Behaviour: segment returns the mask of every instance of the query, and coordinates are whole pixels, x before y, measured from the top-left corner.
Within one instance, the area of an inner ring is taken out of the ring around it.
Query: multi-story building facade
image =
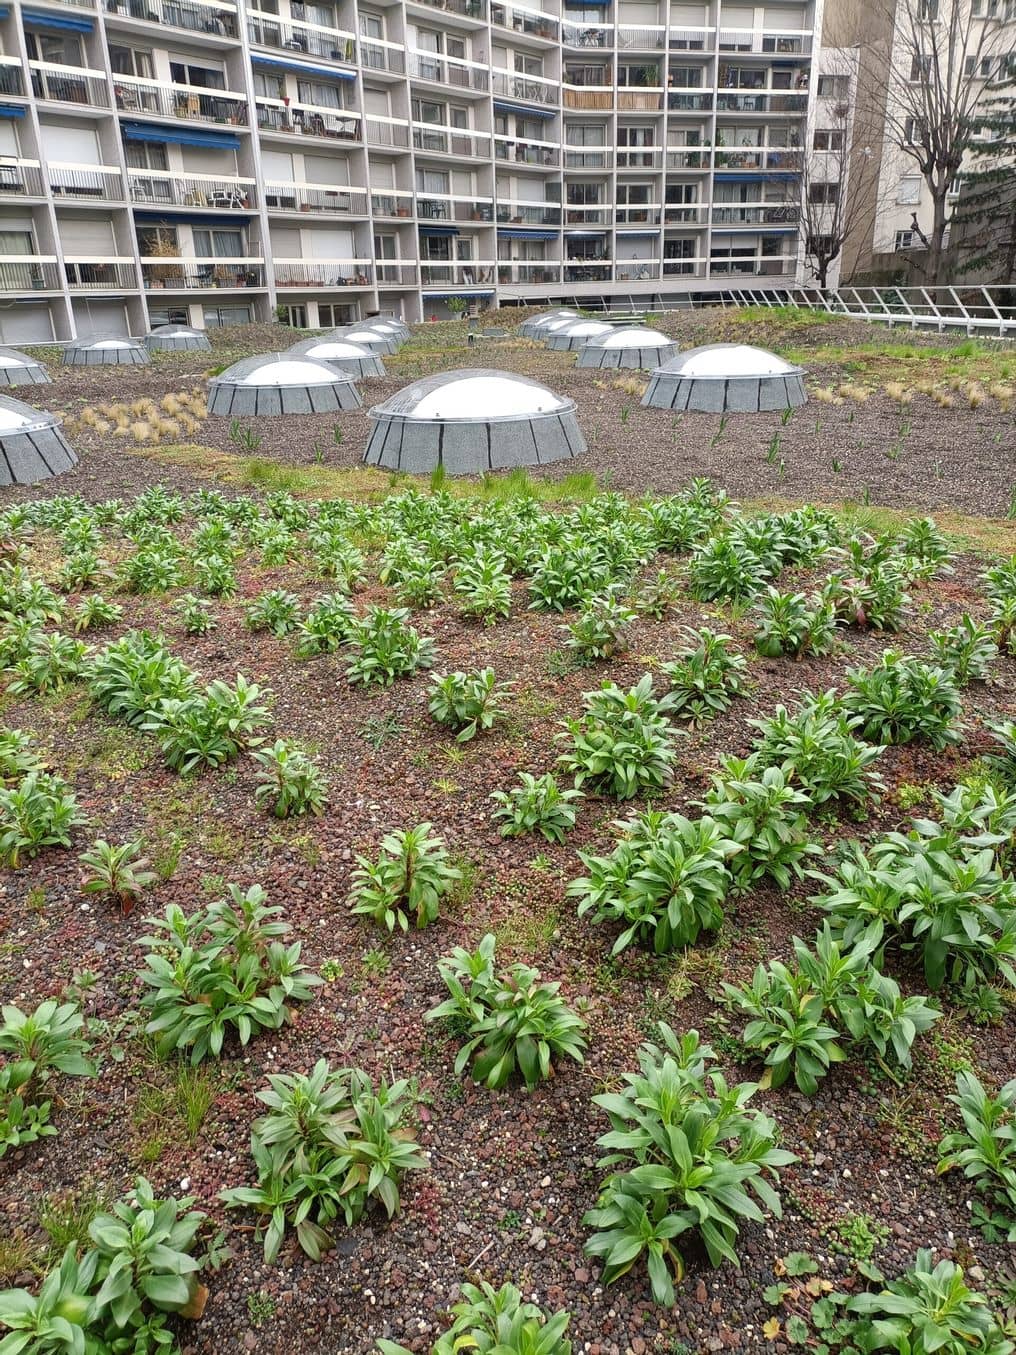
[[[799,176],[813,93],[810,75],[822,0],[776,0],[763,4],[650,0],[527,0],[248,0],[8,0],[0,17],[0,342],[40,342],[100,331],[136,332],[171,319],[204,326],[264,319],[277,312],[300,326],[326,326],[389,310],[413,320],[444,314],[449,297],[470,297],[477,304],[599,298],[678,304],[682,295],[745,284],[782,286],[800,277]]]

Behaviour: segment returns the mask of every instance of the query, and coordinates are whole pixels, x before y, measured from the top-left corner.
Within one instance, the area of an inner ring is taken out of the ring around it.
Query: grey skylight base
[[[627,368],[643,370],[651,370],[677,356],[680,345],[675,344],[645,348],[606,348],[593,344],[588,344],[579,351],[578,368]]]
[[[645,407],[708,413],[754,413],[781,410],[803,406],[807,398],[802,375],[795,374],[759,377],[721,378],[690,378],[663,371],[655,371],[641,403]]]
[[[330,365],[358,378],[371,377],[384,377],[388,374],[380,357],[365,350],[362,357],[328,356],[321,359]],[[286,352],[290,355],[303,356],[314,356],[313,350],[329,342],[328,338],[317,338],[297,342]]]
[[[51,379],[45,367],[35,359],[19,350],[7,347],[0,347],[0,386],[18,386],[50,383]]]
[[[520,420],[490,421],[481,420],[429,422],[407,420],[396,417],[375,419],[363,458],[366,464],[413,474],[427,474],[440,464],[451,475],[471,475],[518,466],[540,465],[576,457],[587,449],[573,410]]]
[[[146,365],[150,363],[150,354],[143,345],[132,342],[122,347],[101,349],[87,346],[88,340],[68,345],[63,350],[62,361],[63,365]]]
[[[371,335],[364,333],[370,326],[356,325],[333,330],[327,337],[346,339],[356,343],[375,356],[396,354],[403,341],[395,335],[378,333]]]
[[[524,321],[519,328],[520,337],[533,338],[540,338],[544,327],[556,320],[571,318],[578,320],[580,317],[577,312],[569,311],[553,311]]]
[[[222,384],[210,383],[208,401],[208,414],[237,417],[243,416],[302,415],[329,413],[359,408],[363,402],[351,380],[314,386],[241,386],[230,383]]]
[[[207,351],[212,348],[207,334],[200,331],[177,329],[173,332],[161,332],[158,328],[144,336],[144,344],[149,351]]]
[[[592,336],[584,334],[574,336],[566,330],[560,332],[552,333],[546,337],[546,345],[548,349],[559,351],[579,351],[591,342]]]
[[[15,484],[31,485],[58,475],[72,468],[79,460],[55,424],[51,427],[43,427],[24,432],[11,431],[0,436],[0,487]]]

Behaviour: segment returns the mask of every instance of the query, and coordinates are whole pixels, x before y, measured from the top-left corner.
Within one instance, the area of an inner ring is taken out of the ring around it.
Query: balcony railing
[[[377,117],[368,115],[365,119],[365,138],[368,145],[378,147],[387,147],[395,149],[408,149],[410,142],[409,128],[404,121]]]
[[[73,166],[66,163],[50,161],[48,165],[49,184],[54,198],[77,201],[116,201],[125,199],[125,192],[120,168],[96,165],[92,166]]]
[[[486,158],[489,154],[490,135],[485,133],[473,133],[463,130],[439,127],[428,124],[413,124],[412,131],[413,147],[419,151],[471,158]]]
[[[41,100],[105,108],[109,107],[108,91],[104,73],[83,68],[35,61],[28,61],[34,97]]]
[[[666,29],[659,27],[638,27],[618,26],[616,30],[616,45],[619,50],[639,50],[648,51],[665,48],[666,43]]]
[[[807,106],[807,95],[791,93],[735,92],[720,90],[716,97],[717,113],[727,112],[740,113],[804,114]]]
[[[627,88],[619,89],[617,93],[617,108],[619,112],[632,111],[646,112],[662,110],[663,106],[663,91],[662,87],[658,89],[633,89]]]
[[[20,60],[16,57],[0,56],[0,95],[23,97],[25,92]]]
[[[418,266],[411,262],[379,262],[375,266],[378,287],[395,286],[410,286],[417,285],[419,281],[419,273]]]
[[[662,267],[663,277],[680,276],[705,276],[708,260],[701,258],[664,258]]]
[[[368,199],[366,190],[343,186],[271,181],[265,181],[265,204],[269,211],[282,211],[329,215],[352,216],[366,216],[368,212]]]
[[[422,284],[424,288],[440,285],[447,285],[473,287],[492,283],[495,275],[496,261],[488,260],[463,263],[440,262],[421,260],[420,265]]]
[[[414,195],[409,191],[388,190],[371,192],[371,210],[374,217],[397,218],[407,218],[412,216],[414,211],[413,199]]]
[[[42,171],[38,161],[5,158],[0,159],[0,198],[43,197],[45,192]]]
[[[703,91],[697,92],[668,90],[666,102],[668,111],[677,112],[706,112],[711,111],[713,107],[714,95],[712,91]]]
[[[492,69],[490,73],[491,92],[496,96],[506,97],[532,104],[557,105],[558,101],[557,86],[554,82],[532,75],[512,72],[501,69]]]
[[[405,74],[405,48],[400,45],[379,40],[366,39],[361,37],[359,42],[360,52],[360,62],[366,71],[385,71],[395,74]]]
[[[672,28],[668,30],[667,43],[669,50],[676,52],[712,52],[715,47],[715,29],[711,28],[701,27],[697,28]]]
[[[275,16],[250,9],[248,13],[248,38],[252,45],[316,56],[343,63],[352,63],[355,58],[355,36],[348,32],[300,22],[282,22]]]
[[[562,37],[564,45],[572,47],[603,49],[613,45],[614,26],[588,25],[564,23],[562,29]]]
[[[637,281],[645,281],[659,278],[661,260],[654,258],[647,258],[615,263],[614,280],[618,282]]]
[[[448,195],[417,196],[417,214],[421,220],[446,220],[482,222],[493,222],[494,216],[493,204],[491,200],[464,199],[454,198]]]
[[[290,288],[309,286],[323,288],[371,287],[373,283],[373,262],[365,259],[341,260],[296,259],[275,258],[273,268],[276,286]]]
[[[64,264],[68,289],[78,291],[96,291],[136,289],[138,284],[135,268],[132,261],[125,258],[104,260],[75,257],[65,257]]]
[[[617,150],[616,160],[618,169],[660,169],[662,162],[662,148],[658,147],[626,148],[622,147]]]
[[[494,137],[494,153],[497,160],[544,167],[556,167],[560,162],[560,150],[556,145],[526,142],[518,142],[511,139]]]
[[[564,282],[606,282],[611,280],[612,270],[612,265],[609,261],[605,262],[589,260],[573,260],[567,262],[564,267]]]
[[[557,40],[560,21],[553,15],[535,14],[529,10],[515,8],[510,4],[492,3],[490,14],[492,24],[527,36],[550,40]]]
[[[753,148],[739,147],[735,151],[717,150],[715,157],[716,171],[749,169],[758,170],[778,170],[786,172],[801,172],[803,161],[801,151],[790,149],[773,149],[766,147]]]
[[[287,106],[280,101],[258,99],[256,103],[258,126],[263,130],[301,136],[356,141],[360,135],[359,114],[338,110],[325,110],[308,105],[291,103]]]
[[[0,293],[22,293],[32,291],[50,291],[63,289],[60,274],[55,256],[0,256]]]
[[[193,32],[232,38],[240,36],[234,5],[222,3],[202,3],[198,0],[102,0],[107,14],[120,16]]]
[[[94,9],[94,5],[93,0],[59,0],[59,3],[65,4],[77,8]]]
[[[712,222],[714,226],[755,226],[796,224],[800,218],[800,208],[795,204],[753,204],[713,205]]]
[[[561,261],[548,260],[546,261],[499,261],[497,270],[499,285],[522,285],[555,284],[561,281]]]
[[[209,175],[175,175],[171,171],[137,170],[128,169],[128,183],[131,202],[142,204],[210,208],[232,211],[248,210],[256,206],[256,191],[253,180]]]
[[[489,88],[489,73],[486,67],[454,58],[410,50],[406,54],[406,72],[412,78],[440,84],[457,89],[466,89],[484,92]]]
[[[782,276],[791,275],[795,272],[796,258],[792,255],[775,255],[766,257],[710,259],[710,275],[773,276]]]
[[[559,226],[561,222],[561,208],[558,204],[548,205],[502,201],[497,204],[497,221],[502,224],[520,224],[544,226]]]
[[[614,92],[612,87],[580,88],[565,86],[562,90],[562,102],[566,109],[610,111],[614,105]]]
[[[611,225],[613,218],[613,207],[598,205],[583,206],[569,205],[565,209],[564,221],[567,226],[584,226]]]
[[[616,207],[615,218],[617,226],[646,225],[659,225],[661,220],[661,207],[657,204],[646,204],[644,205],[624,206],[620,205]]]
[[[720,53],[740,53],[787,55],[809,55],[813,46],[811,32],[768,32],[753,30],[721,29],[718,36]]]
[[[145,287],[170,291],[254,288],[260,288],[265,286],[264,261],[258,258],[235,259],[227,261],[221,258],[186,258],[174,259],[143,257],[141,263]]]
[[[709,170],[711,147],[702,146],[691,148],[667,148],[666,155],[666,170]]]
[[[663,211],[663,220],[665,225],[704,225],[707,219],[708,205],[700,203],[674,203],[665,205]]]
[[[471,19],[482,20],[486,18],[486,0],[415,0],[416,3],[425,4],[433,8]]]
[[[117,74],[114,78],[114,95],[117,109],[121,111],[196,121],[213,122],[241,126],[247,125],[248,108],[246,97],[238,92],[202,88],[181,84],[163,83]]]
[[[565,146],[564,151],[564,168],[569,169],[604,170],[612,167],[614,159],[614,152],[612,148],[602,148],[588,147],[576,148]]]

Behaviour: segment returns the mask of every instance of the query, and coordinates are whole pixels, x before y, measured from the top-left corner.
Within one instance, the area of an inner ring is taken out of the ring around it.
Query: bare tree
[[[886,72],[886,131],[891,144],[917,164],[931,199],[931,221],[918,224],[919,236],[928,246],[922,270],[929,285],[941,284],[945,276],[947,239],[951,220],[950,188],[958,178],[979,124],[978,112],[985,81],[1006,65],[1016,49],[1016,26],[1004,20],[1005,0],[895,0],[894,38]]]
[[[879,198],[881,159],[879,153],[882,109],[870,99],[868,91],[859,82],[859,62],[855,51],[831,79],[841,82],[832,101],[818,100],[810,146],[803,152],[801,190],[801,228],[807,265],[819,287],[826,288],[830,270],[848,246],[871,234]]]

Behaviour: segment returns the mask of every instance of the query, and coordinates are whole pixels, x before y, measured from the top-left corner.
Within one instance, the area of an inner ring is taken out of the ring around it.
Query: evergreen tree
[[[1010,286],[1016,283],[1016,64],[1009,63],[1007,79],[996,84],[978,112],[979,135],[969,144],[968,166],[962,174],[959,201],[954,219],[957,273],[976,274],[983,283]]]

